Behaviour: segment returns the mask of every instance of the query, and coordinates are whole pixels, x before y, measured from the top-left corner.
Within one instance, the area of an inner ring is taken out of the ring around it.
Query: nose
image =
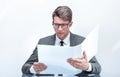
[[[62,30],[62,27],[60,26],[59,25],[58,30]]]

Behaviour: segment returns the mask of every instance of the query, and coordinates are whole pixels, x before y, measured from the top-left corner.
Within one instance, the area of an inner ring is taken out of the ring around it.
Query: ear
[[[69,28],[72,26],[73,22],[71,21],[69,24]]]
[[[52,25],[54,25],[54,21],[52,21]]]

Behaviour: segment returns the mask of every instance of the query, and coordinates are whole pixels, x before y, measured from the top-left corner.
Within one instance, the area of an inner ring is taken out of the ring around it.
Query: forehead
[[[53,21],[55,22],[53,23],[69,23],[69,21],[66,21],[56,16],[55,16]]]

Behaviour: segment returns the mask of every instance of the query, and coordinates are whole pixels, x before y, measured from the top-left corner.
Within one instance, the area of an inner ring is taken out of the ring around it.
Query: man
[[[52,24],[55,31],[55,34],[41,39],[39,40],[38,44],[49,45],[70,46],[74,46],[82,43],[85,38],[81,36],[74,34],[70,32],[70,27],[71,27],[73,22],[72,21],[72,13],[71,9],[67,6],[60,6],[58,7],[57,7],[53,13],[52,17],[53,19],[53,20]],[[87,61],[87,57],[85,51],[83,54],[83,58],[79,59],[80,58],[71,58],[66,61],[72,66],[77,69],[83,70],[82,73],[77,74],[77,76],[92,74],[99,74],[101,71],[101,67],[97,60],[96,60],[95,56],[89,61]],[[42,71],[47,69],[47,67],[44,63],[40,63],[38,60],[38,55],[37,46],[34,51],[33,52],[33,53],[23,66],[22,69],[23,74],[34,74],[32,73],[38,74]],[[35,71],[32,71],[33,70]]]

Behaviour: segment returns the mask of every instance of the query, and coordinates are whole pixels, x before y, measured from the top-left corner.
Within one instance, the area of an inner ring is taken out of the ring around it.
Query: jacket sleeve
[[[95,74],[99,74],[101,71],[101,66],[97,60],[95,56],[90,60],[91,66],[92,64],[92,69],[91,73]]]
[[[36,47],[33,52],[29,58],[22,67],[22,73],[25,74],[33,74],[31,73],[30,73],[30,69],[34,62],[38,62],[38,56],[37,52],[38,54],[37,48],[38,47]]]
[[[82,76],[86,76],[85,77],[91,74],[92,76],[92,74],[95,75],[99,75],[101,71],[101,66],[98,62],[95,56],[88,62],[91,63],[92,69],[92,71],[87,72],[89,71],[83,71],[80,73],[75,75],[80,77]]]

